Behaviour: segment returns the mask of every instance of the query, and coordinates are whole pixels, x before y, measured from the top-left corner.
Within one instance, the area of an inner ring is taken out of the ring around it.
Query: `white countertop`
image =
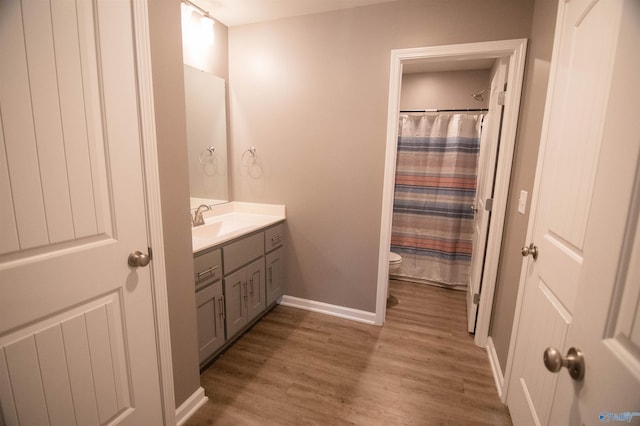
[[[192,244],[194,253],[220,244],[280,222],[286,219],[285,205],[278,205],[238,202],[232,202],[213,206],[211,210],[204,212],[203,217],[206,224],[192,228]]]

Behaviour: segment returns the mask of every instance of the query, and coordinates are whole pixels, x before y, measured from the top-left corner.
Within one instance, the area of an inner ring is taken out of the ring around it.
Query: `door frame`
[[[158,363],[164,424],[169,425],[176,425],[176,414],[169,320],[168,299],[162,224],[162,218],[156,132],[151,59],[148,2],[133,0],[132,6],[136,60],[139,119],[144,181],[148,246],[153,248],[153,262],[150,262],[152,291]]]
[[[556,78],[562,25],[557,25],[563,20],[567,1],[559,1],[556,16],[550,72],[546,92],[546,96],[540,142],[536,159],[537,162],[529,209],[530,214],[527,226],[525,241],[532,241],[534,233],[536,213],[537,212],[542,175],[543,161],[546,150],[547,136],[549,129],[549,119],[547,115],[552,103],[552,94]],[[524,290],[527,277],[528,259],[523,257],[518,285],[514,315],[509,344],[504,376],[504,382],[500,398],[506,404],[512,372],[516,344],[524,294]]]
[[[411,61],[449,62],[469,60],[507,58],[509,67],[507,78],[508,91],[505,97],[504,114],[495,180],[495,186],[492,218],[488,234],[485,265],[483,276],[482,294],[478,308],[478,316],[474,341],[477,346],[487,347],[489,329],[502,240],[515,142],[524,71],[527,39],[513,39],[496,41],[392,50],[391,55],[385,165],[382,204],[375,321],[376,325],[382,325],[385,319],[388,282],[388,256],[391,238],[395,173],[396,165],[398,124],[403,63]]]

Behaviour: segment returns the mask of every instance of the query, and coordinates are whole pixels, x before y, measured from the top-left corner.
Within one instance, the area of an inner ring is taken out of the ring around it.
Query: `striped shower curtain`
[[[475,200],[477,165],[482,114],[437,113],[439,114],[405,115],[400,116],[392,228],[391,250],[401,255],[403,259],[398,277],[452,287],[465,287],[469,282],[469,275],[473,230],[473,212],[471,208]]]

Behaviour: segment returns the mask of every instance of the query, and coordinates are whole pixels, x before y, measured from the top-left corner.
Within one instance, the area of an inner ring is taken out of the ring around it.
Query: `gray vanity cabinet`
[[[283,293],[284,285],[283,264],[284,260],[283,239],[284,225],[280,223],[259,231],[195,254],[194,258],[198,328],[198,337],[201,367],[214,356],[232,343],[240,333],[265,313],[268,307],[272,306]]]

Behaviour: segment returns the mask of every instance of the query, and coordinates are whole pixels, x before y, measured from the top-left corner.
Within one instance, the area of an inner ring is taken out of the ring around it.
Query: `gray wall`
[[[401,87],[400,110],[421,109],[445,109],[468,108],[488,108],[491,69],[483,70],[473,70],[415,73],[403,74]],[[474,100],[471,95],[477,93],[483,89],[487,89],[484,97],[485,101],[481,102]]]
[[[405,1],[229,28],[229,54],[231,134],[230,167],[233,173],[232,200],[287,204],[287,266],[287,295],[373,312],[375,307],[388,97],[390,53],[392,49],[529,37],[533,5],[531,1],[493,0],[479,2],[472,0],[433,1]],[[258,161],[251,169],[240,164],[242,152],[251,146],[257,147]]]
[[[529,216],[529,208],[535,173],[546,95],[557,7],[557,0],[536,0],[534,10],[521,109],[516,147],[503,241],[492,315],[490,332],[503,373],[506,365],[522,261],[520,250],[525,244],[526,233]],[[522,215],[517,212],[518,201],[520,190],[528,191],[526,214]]]
[[[166,272],[176,408],[199,388],[196,312],[193,276],[193,265],[189,210],[189,185],[187,163],[187,152],[180,15],[180,0],[148,1],[157,144],[159,165]]]

